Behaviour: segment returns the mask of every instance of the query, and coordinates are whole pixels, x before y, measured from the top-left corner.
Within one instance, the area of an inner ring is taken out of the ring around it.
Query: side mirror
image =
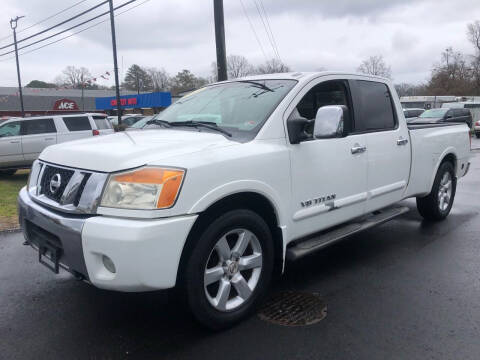
[[[335,138],[343,136],[344,123],[344,119],[348,118],[348,108],[343,105],[331,105],[327,106],[324,106],[318,109],[315,120],[314,131],[314,138],[318,139]]]

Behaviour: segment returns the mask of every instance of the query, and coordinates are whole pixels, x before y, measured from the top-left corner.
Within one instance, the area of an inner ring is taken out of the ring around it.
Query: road
[[[284,327],[268,323],[255,316],[234,328],[220,333],[209,332],[197,325],[180,304],[174,293],[168,291],[142,294],[127,294],[103,291],[75,280],[68,274],[54,275],[38,263],[36,255],[30,248],[22,246],[22,234],[0,235],[0,359],[121,359],[125,358],[154,359],[199,359],[203,358],[240,359],[478,359],[480,352],[480,151],[472,160],[471,172],[458,184],[456,200],[452,212],[446,221],[434,224],[424,223],[416,211],[414,201],[405,201],[412,211],[398,219],[331,247],[301,262],[287,265],[287,274],[275,284],[271,292],[290,290],[320,293],[328,307],[328,313],[325,319],[314,325],[303,327]]]

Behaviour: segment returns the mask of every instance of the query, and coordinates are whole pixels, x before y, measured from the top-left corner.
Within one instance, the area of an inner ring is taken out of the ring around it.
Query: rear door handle
[[[367,146],[360,146],[359,144],[355,144],[351,149],[351,153],[354,154],[361,153],[365,152],[367,148],[365,147]]]
[[[10,143],[15,144],[20,143],[20,141],[18,140],[12,140],[14,141],[10,141]]]
[[[43,140],[48,141],[54,140],[54,138],[46,138]]]
[[[398,146],[405,145],[408,143],[408,139],[400,138],[397,140],[397,144]]]

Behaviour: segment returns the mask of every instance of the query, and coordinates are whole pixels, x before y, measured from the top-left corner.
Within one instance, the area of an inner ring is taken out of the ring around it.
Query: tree
[[[132,64],[128,69],[124,81],[123,86],[128,90],[137,91],[138,94],[141,91],[150,91],[154,88],[152,79],[145,69],[136,64]]]
[[[68,66],[63,70],[61,75],[57,76],[56,81],[57,85],[70,87],[75,88],[82,88],[82,86],[86,88],[90,88],[95,85],[91,84],[92,76],[88,69],[84,67],[77,68],[74,66]]]
[[[472,70],[468,61],[465,55],[459,52],[455,51],[452,47],[448,47],[441,55],[441,59],[440,63],[434,65],[432,72],[431,78],[427,86],[427,91],[433,95],[457,95],[461,96],[466,95],[471,95],[474,90],[474,85],[472,79]]]
[[[365,74],[374,75],[389,78],[391,78],[391,67],[386,64],[384,60],[382,55],[374,55],[376,56],[371,56],[367,59],[363,61],[357,69],[358,72]]]
[[[153,90],[156,91],[166,91],[169,87],[170,81],[170,77],[163,67],[162,69],[158,69],[154,67],[150,67],[152,68],[147,68],[145,69],[149,77],[151,78],[152,82]]]
[[[176,76],[171,79],[171,91],[175,94],[182,92],[196,89],[206,84],[207,82],[205,78],[197,77],[187,69],[185,69],[180,72],[178,72]]]
[[[282,73],[289,72],[291,71],[290,67],[279,60],[275,58],[271,58],[273,59],[267,61],[263,64],[259,65],[254,71],[258,74],[263,74]]]
[[[395,87],[397,92],[400,97],[405,96],[418,96],[425,95],[426,93],[426,85],[422,84],[417,85],[406,83],[399,83],[401,84],[396,84]]]
[[[474,46],[476,50],[478,56],[480,56],[480,21],[476,21],[467,25],[467,35],[468,39]]]
[[[38,80],[33,80],[27,84],[26,87],[29,88],[53,88],[57,87],[57,85],[53,83],[49,83],[44,81]]]
[[[227,58],[227,68],[228,78],[231,79],[242,77],[249,75],[253,73],[253,67],[244,56],[238,55],[229,55]]]
[[[240,55],[236,55],[232,54],[232,55],[227,56],[227,73],[228,79],[233,79],[242,77],[247,76],[254,73],[254,68],[244,56]],[[211,82],[216,82],[218,78],[218,71],[216,62],[212,62],[212,73]]]

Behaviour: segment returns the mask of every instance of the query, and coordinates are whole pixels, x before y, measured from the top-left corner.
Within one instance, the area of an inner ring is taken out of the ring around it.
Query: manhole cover
[[[321,297],[313,293],[287,291],[278,293],[268,300],[261,309],[258,315],[263,320],[276,324],[286,326],[301,326],[310,325],[318,322],[325,318],[327,314],[327,306]]]

